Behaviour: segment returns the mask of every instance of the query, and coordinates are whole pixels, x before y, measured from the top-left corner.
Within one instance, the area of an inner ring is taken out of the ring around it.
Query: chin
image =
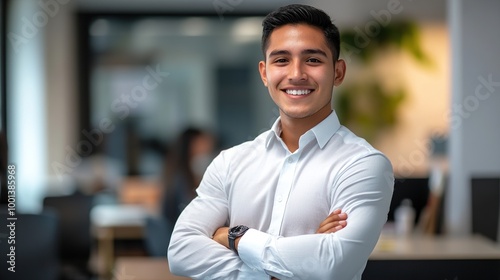
[[[304,119],[313,115],[307,112],[294,112],[286,111],[288,112],[284,112],[284,116],[285,114],[288,118],[299,119]]]

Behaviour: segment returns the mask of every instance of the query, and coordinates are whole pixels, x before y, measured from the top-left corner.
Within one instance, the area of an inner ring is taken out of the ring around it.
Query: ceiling
[[[304,3],[313,5],[328,12],[337,23],[349,25],[350,24],[357,24],[361,21],[365,21],[372,18],[373,14],[383,10],[387,10],[390,5],[397,6],[402,12],[392,15],[396,17],[421,21],[431,21],[446,22],[446,0],[421,0],[417,1],[407,0],[372,0],[368,1],[364,0],[300,0],[296,1],[284,0],[170,0],[76,0],[77,5],[79,10],[98,12],[141,12],[190,13],[201,13],[205,14],[209,13],[218,14],[222,19],[224,15],[239,14],[264,14],[280,6],[293,3]]]

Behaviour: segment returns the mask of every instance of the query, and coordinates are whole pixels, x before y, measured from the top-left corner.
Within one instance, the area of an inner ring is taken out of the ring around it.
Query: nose
[[[289,74],[289,81],[303,81],[307,80],[307,75],[304,70],[303,64],[299,61],[295,61],[297,62],[292,63],[290,67],[291,67]]]

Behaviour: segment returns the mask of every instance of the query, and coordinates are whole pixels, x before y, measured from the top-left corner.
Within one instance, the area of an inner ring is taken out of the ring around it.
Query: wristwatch
[[[237,251],[235,247],[235,242],[236,238],[243,236],[249,228],[249,227],[243,225],[239,225],[234,227],[233,227],[228,230],[228,234],[229,248],[235,252],[237,253]]]

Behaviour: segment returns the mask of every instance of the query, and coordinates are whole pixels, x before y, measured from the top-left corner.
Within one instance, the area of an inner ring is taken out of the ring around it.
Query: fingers
[[[344,228],[347,224],[347,215],[346,213],[342,213],[340,209],[336,209],[321,223],[317,231],[317,233],[329,233],[338,231]]]
[[[336,214],[340,214],[341,213],[341,209],[335,209],[329,216],[335,215]]]
[[[347,215],[346,213],[342,213],[340,209],[335,209],[320,225],[320,227],[330,223],[340,221],[344,221],[347,219]]]
[[[345,221],[340,221],[336,222],[328,223],[322,226],[318,229],[317,233],[329,233],[336,232],[342,229],[347,226],[347,222]]]

